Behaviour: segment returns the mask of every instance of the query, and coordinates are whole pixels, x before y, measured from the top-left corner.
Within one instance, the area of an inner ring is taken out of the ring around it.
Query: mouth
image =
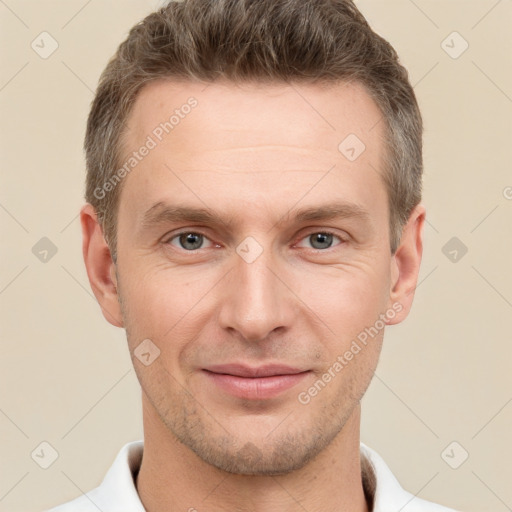
[[[310,371],[283,365],[268,365],[253,367],[237,364],[228,364],[224,365],[214,365],[202,370],[205,375],[220,391],[236,397],[251,400],[264,400],[276,397],[295,386],[308,375]]]

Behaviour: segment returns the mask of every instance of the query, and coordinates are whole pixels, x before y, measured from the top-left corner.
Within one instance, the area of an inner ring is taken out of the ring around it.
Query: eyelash
[[[312,231],[305,235],[301,237],[298,241],[294,243],[294,246],[305,239],[310,237],[315,234],[331,235],[335,238],[339,239],[339,243],[325,249],[306,248],[312,251],[317,252],[326,252],[342,244],[347,242],[347,240],[334,232],[329,230],[318,230],[316,231]],[[214,244],[218,246],[218,245],[211,241],[207,235],[200,231],[186,230],[188,231],[182,231],[164,239],[164,244],[172,245],[171,241],[178,238],[183,235],[190,234],[200,235]],[[192,250],[187,250],[181,247],[178,249],[187,253],[194,254],[203,249],[203,248]]]

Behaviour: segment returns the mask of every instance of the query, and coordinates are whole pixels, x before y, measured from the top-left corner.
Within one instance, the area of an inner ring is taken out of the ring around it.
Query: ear
[[[108,322],[117,327],[123,327],[122,317],[117,288],[115,265],[112,259],[110,250],[106,242],[94,208],[91,204],[87,204],[81,209],[80,218],[82,229],[82,248],[84,260],[90,284],[94,294],[102,310],[104,316]]]
[[[398,324],[404,320],[408,315],[411,308],[418,279],[423,249],[423,230],[426,213],[424,205],[420,204],[415,207],[411,213],[408,221],[403,229],[400,244],[391,260],[391,287],[388,307],[394,310],[396,314],[393,318],[386,321],[388,325]]]

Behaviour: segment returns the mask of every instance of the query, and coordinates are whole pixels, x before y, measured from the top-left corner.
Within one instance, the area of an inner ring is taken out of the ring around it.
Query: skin
[[[360,402],[372,378],[382,346],[383,328],[307,404],[299,403],[298,394],[309,390],[350,347],[357,335],[398,304],[402,310],[384,321],[387,326],[404,321],[411,307],[420,268],[425,207],[419,204],[412,212],[395,255],[390,253],[387,196],[381,173],[384,158],[383,129],[379,109],[360,84],[270,85],[157,81],[142,88],[130,115],[124,146],[127,156],[142,145],[155,128],[193,95],[199,103],[123,180],[118,213],[118,261],[114,264],[91,204],[81,210],[84,258],[91,286],[109,323],[126,329],[129,348],[142,390],[145,449],[136,486],[147,511],[183,510],[283,512],[301,510],[368,511],[363,492],[359,454]],[[236,362],[255,367],[273,362],[309,371],[298,384],[270,399],[241,399],[220,389],[203,370],[210,365]],[[223,220],[211,223],[167,219],[155,224],[142,223],[145,212],[158,202],[209,210]],[[367,211],[367,218],[348,217],[295,221],[295,210],[308,207],[318,208],[335,201],[355,203]],[[338,144],[353,132],[363,141],[367,149],[352,163],[338,150]],[[147,367],[133,353],[144,339],[151,339],[161,354]],[[235,249],[250,235],[263,252],[250,264]],[[204,234],[203,245],[193,253],[179,244],[181,231]],[[312,234],[333,232],[332,245],[318,246]]]

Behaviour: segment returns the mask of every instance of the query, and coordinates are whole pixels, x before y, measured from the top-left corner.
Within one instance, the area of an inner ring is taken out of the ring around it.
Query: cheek
[[[335,336],[338,342],[344,344],[366,327],[373,325],[387,304],[386,285],[386,276],[383,270],[367,264],[360,264],[336,268],[323,269],[314,273],[296,272],[293,278],[294,290],[304,303],[322,320],[325,325]]]
[[[133,264],[124,268],[120,275],[120,280],[126,324],[133,344],[139,339],[151,338],[166,344],[172,338],[174,347],[182,340],[189,339],[195,335],[193,331],[199,329],[202,321],[206,314],[205,310],[208,306],[208,297],[218,279],[216,274],[205,269],[194,274],[161,266],[156,266],[145,272],[136,273],[135,269],[143,267]]]

